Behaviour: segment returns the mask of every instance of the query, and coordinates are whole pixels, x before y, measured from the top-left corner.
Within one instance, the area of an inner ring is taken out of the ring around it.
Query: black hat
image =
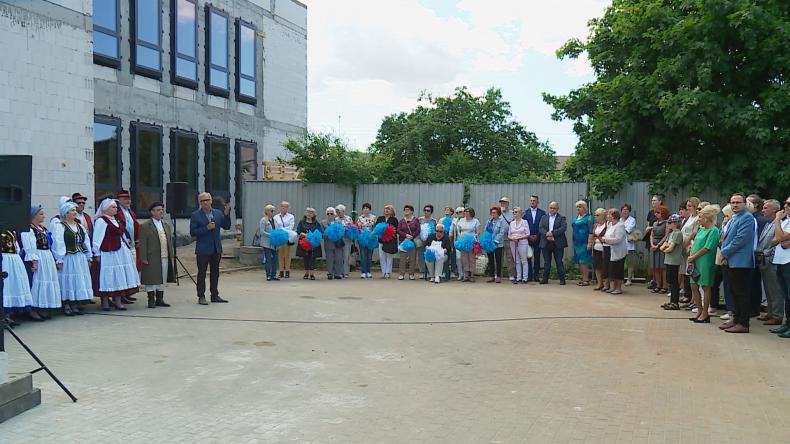
[[[158,201],[151,204],[148,209],[149,212],[153,210],[154,208],[159,207],[164,207],[164,205],[162,202],[158,202]]]

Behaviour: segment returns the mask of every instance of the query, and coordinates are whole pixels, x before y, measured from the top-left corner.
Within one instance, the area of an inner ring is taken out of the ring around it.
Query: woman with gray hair
[[[350,273],[350,256],[353,242],[344,233],[344,244],[342,248],[342,276],[348,278]],[[350,216],[346,214],[346,208],[344,204],[339,204],[335,207],[336,213],[336,221],[339,222],[346,227],[353,224],[353,220]]]
[[[274,217],[275,207],[269,203],[264,209],[263,216],[259,222],[259,230],[261,237],[261,244],[264,254],[264,264],[267,281],[280,281],[277,275],[278,261],[278,249],[272,245],[270,240],[270,236],[275,227]]]
[[[326,256],[327,270],[327,276],[329,280],[338,279],[343,279],[343,245],[337,246],[342,240],[335,242],[327,238],[324,233],[324,251]],[[337,214],[336,209],[329,206],[326,210],[326,219],[320,221],[325,234],[328,227],[337,221]]]
[[[316,267],[316,259],[322,256],[322,250],[320,245],[307,250],[302,248],[302,243],[297,243],[297,250],[296,255],[303,259],[305,273],[303,279],[315,280],[314,272]],[[308,233],[316,230],[322,233],[323,229],[321,225],[316,219],[315,209],[307,206],[303,219],[297,224],[296,231],[300,240],[306,238]]]

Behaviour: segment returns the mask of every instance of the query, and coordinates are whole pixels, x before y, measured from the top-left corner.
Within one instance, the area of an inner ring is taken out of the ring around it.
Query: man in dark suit
[[[563,260],[564,250],[568,246],[566,235],[566,231],[567,227],[566,218],[558,213],[559,207],[558,202],[551,202],[549,205],[549,213],[544,215],[541,219],[539,227],[540,239],[540,247],[544,256],[545,267],[541,284],[547,284],[549,277],[551,266],[551,261],[553,257],[557,267],[560,285],[565,285],[565,272]]]
[[[531,233],[528,239],[529,244],[533,251],[533,257],[529,266],[529,280],[539,281],[540,274],[541,254],[539,229],[539,225],[542,218],[546,213],[538,207],[539,199],[535,194],[530,197],[530,207],[524,211],[523,219],[527,221]]]
[[[211,302],[218,303],[226,303],[227,301],[219,297],[218,287],[219,271],[219,265],[222,253],[222,246],[219,227],[228,231],[231,227],[230,212],[230,205],[225,203],[224,212],[212,208],[212,196],[208,193],[200,193],[199,198],[200,208],[191,214],[190,229],[190,235],[196,238],[196,245],[195,250],[198,268],[197,287],[198,303],[202,305],[208,305],[205,298],[205,281],[207,268],[210,264],[210,288]]]

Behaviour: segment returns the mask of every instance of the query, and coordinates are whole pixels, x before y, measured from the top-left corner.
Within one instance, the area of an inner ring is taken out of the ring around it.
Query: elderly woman
[[[515,277],[513,281],[514,285],[520,282],[527,284],[529,273],[529,250],[530,248],[528,239],[530,235],[529,223],[523,219],[523,210],[519,207],[515,207],[513,210],[514,219],[510,224],[508,235],[510,243],[511,254],[514,260],[515,268]]]
[[[53,236],[53,243],[52,252],[55,259],[63,310],[65,316],[81,315],[83,310],[82,304],[92,299],[94,294],[90,265],[92,261],[91,243],[87,231],[76,221],[76,206],[65,205],[61,207],[61,216],[52,228]]]
[[[13,231],[1,231],[0,236],[0,253],[2,253],[2,271],[8,274],[4,281],[3,298],[2,304],[6,315],[6,322],[12,327],[18,325],[14,318],[15,313],[30,313],[33,301],[27,271],[19,254],[21,249],[17,241],[17,233]],[[31,315],[32,320],[44,320],[35,318],[39,315]]]
[[[622,220],[628,236],[627,243],[628,252],[626,258],[626,265],[628,269],[628,275],[624,286],[631,286],[634,278],[636,263],[636,242],[630,238],[636,229],[636,219],[631,215],[632,209],[631,205],[628,203],[624,203],[620,210]]]
[[[588,205],[583,199],[576,203],[577,216],[573,222],[573,231],[574,261],[579,267],[581,279],[577,284],[579,286],[589,286],[589,267],[592,263],[592,258],[591,249],[589,245],[589,238],[593,228],[593,220],[589,213]]]
[[[715,266],[718,268],[717,273],[721,278],[721,284],[724,294],[725,304],[727,312],[721,315],[720,319],[727,321],[730,320],[733,315],[735,309],[734,300],[730,291],[729,284],[726,273],[723,272],[723,257],[721,254],[721,243],[727,232],[728,224],[734,215],[731,205],[727,204],[722,209],[723,219],[721,224],[719,245],[717,247],[715,262]]]
[[[296,255],[303,259],[304,267],[304,274],[303,279],[315,280],[314,272],[316,268],[316,259],[321,257],[322,253],[321,246],[319,245],[308,250],[303,249],[298,243]],[[297,224],[296,229],[300,240],[306,238],[307,234],[316,230],[323,233],[323,228],[320,223],[316,220],[316,213],[314,208],[307,207],[302,220]]]
[[[481,225],[478,219],[475,218],[475,212],[473,208],[469,207],[464,209],[464,218],[456,221],[457,231],[457,239],[467,236],[473,236],[476,240],[481,231]],[[475,282],[474,276],[476,256],[474,249],[470,251],[462,252],[461,256],[464,272],[463,280],[467,282]]]
[[[700,199],[696,197],[689,197],[685,203],[685,213],[684,211],[685,218],[681,226],[681,232],[683,236],[683,246],[682,250],[683,258],[683,262],[680,267],[681,279],[680,285],[682,286],[684,296],[687,298],[692,294],[691,279],[689,274],[688,259],[692,246],[693,240],[699,226],[698,214],[702,207]]]
[[[501,283],[501,279],[503,264],[504,240],[509,228],[508,224],[502,216],[501,207],[495,206],[490,209],[490,218],[486,227],[486,231],[492,234],[496,248],[493,252],[488,253],[489,263],[493,263],[492,272],[492,276],[487,282]]]
[[[419,219],[414,216],[414,208],[411,204],[406,204],[403,209],[404,213],[404,218],[400,220],[398,227],[398,234],[401,247],[406,240],[414,241],[414,239],[419,237],[420,233],[420,228]],[[417,267],[416,254],[416,248],[406,251],[399,247],[400,261],[400,272],[398,280],[403,280],[406,273],[409,275],[409,280],[414,280]]]
[[[659,249],[665,253],[665,263],[670,296],[670,301],[660,306],[666,310],[679,310],[679,285],[680,267],[684,261],[682,252],[683,248],[683,236],[679,226],[682,222],[682,216],[678,214],[672,214],[667,221],[667,241]]]
[[[386,242],[380,239],[379,246],[379,257],[382,274],[382,278],[389,279],[392,272],[393,262],[393,256],[398,252],[398,247],[397,236],[393,236],[393,238],[386,241]],[[392,226],[397,230],[399,222],[395,215],[394,205],[386,205],[383,209],[383,215],[376,218],[375,224],[382,223],[386,223]]]
[[[261,236],[261,245],[264,255],[264,264],[267,281],[276,281],[280,280],[277,275],[278,261],[278,249],[270,243],[270,236],[275,227],[274,217],[275,207],[269,204],[265,206],[263,216],[259,222],[259,232]]]
[[[598,286],[593,289],[596,291],[610,291],[610,284],[608,280],[608,261],[604,257],[604,245],[603,240],[608,226],[607,219],[606,210],[602,208],[597,208],[594,213],[595,217],[595,222],[588,241],[588,245],[592,243],[593,266]]]
[[[93,246],[94,260],[99,261],[99,293],[102,303],[101,307],[103,311],[110,311],[109,300],[112,299],[114,307],[118,310],[126,310],[120,299],[138,292],[140,283],[135,261],[129,249],[134,247],[124,238],[125,226],[116,216],[118,212],[118,205],[115,200],[107,198],[102,202],[96,214],[94,227]],[[76,215],[76,209],[73,214],[69,210],[66,222],[72,220]]]
[[[350,257],[353,243],[347,236],[347,231],[344,235],[342,260],[343,277],[348,278],[350,274]],[[345,228],[354,224],[353,220],[350,216],[346,214],[346,208],[344,204],[339,204],[335,207],[336,213],[336,221],[341,223]]]
[[[32,205],[30,230],[20,234],[25,255],[24,260],[30,263],[30,269],[33,274],[31,286],[32,302],[31,318],[37,321],[51,318],[46,314],[47,310],[62,308],[61,295],[56,265],[52,252],[52,235],[43,225],[45,215],[41,205]]]
[[[429,274],[432,278],[431,280],[437,284],[441,282],[441,275],[444,274],[444,267],[447,262],[449,254],[452,253],[452,241],[446,233],[445,225],[441,224],[437,224],[434,234],[430,235],[425,242],[425,248],[434,248],[434,245],[442,250],[444,254],[441,259],[437,259],[433,262],[426,261],[426,266]]]
[[[696,323],[709,323],[709,309],[711,298],[711,288],[715,280],[715,256],[720,237],[720,231],[715,224],[719,210],[718,206],[708,205],[699,212],[699,224],[692,247],[691,254],[688,258],[689,267],[694,269],[691,273],[693,303],[699,308],[697,316],[689,319]],[[703,289],[701,294],[700,287]]]
[[[372,278],[371,272],[373,249],[359,242],[358,245],[358,249],[360,253],[360,263],[361,279]],[[369,202],[362,205],[362,214],[357,217],[357,224],[360,230],[372,232],[376,222],[376,217],[372,212],[372,206]]]
[[[785,323],[779,327],[769,330],[782,338],[790,338],[790,196],[784,200],[783,206],[783,210],[777,211],[774,217],[775,230],[772,242],[776,245],[772,263],[777,266],[777,273],[784,301]]]
[[[452,224],[450,228],[450,237],[454,243],[459,237],[457,222],[464,218],[464,207],[459,206],[455,210],[452,220]],[[456,249],[454,254],[455,258],[455,267],[454,272],[459,281],[462,281],[464,276],[464,270],[463,263],[461,259],[462,252]]]
[[[423,274],[422,279],[429,280],[428,276],[428,272],[424,257],[424,253],[426,248],[427,234],[423,240],[423,233],[429,231],[428,225],[433,225],[434,232],[438,221],[433,217],[434,209],[434,205],[428,204],[423,207],[423,216],[419,217],[420,231],[420,236],[415,240],[417,261],[420,272]]]
[[[653,224],[650,237],[651,254],[653,259],[652,263],[655,283],[656,281],[656,287],[651,291],[654,293],[666,293],[666,270],[664,262],[664,252],[659,249],[666,240],[667,231],[666,228],[666,221],[669,216],[669,210],[666,206],[660,205],[655,212],[656,220]]]
[[[324,251],[326,255],[327,271],[327,278],[331,280],[343,278],[343,258],[345,242],[342,238],[337,241],[333,241],[327,238],[326,233],[326,229],[331,225],[337,221],[337,214],[336,209],[329,206],[326,210],[326,219],[321,221],[324,235]]]
[[[610,246],[610,258],[608,274],[611,284],[611,294],[622,294],[622,288],[624,280],[624,268],[625,258],[627,254],[627,235],[624,224],[621,220],[621,215],[619,210],[615,208],[611,208],[608,212],[609,223],[610,223],[603,240],[605,244]]]
[[[289,213],[290,205],[286,200],[280,203],[280,211],[273,219],[275,229],[282,229],[288,231],[295,231],[295,218],[293,214]],[[287,243],[279,248],[277,253],[278,261],[279,278],[290,278],[291,262],[291,256],[290,252],[291,244]]]

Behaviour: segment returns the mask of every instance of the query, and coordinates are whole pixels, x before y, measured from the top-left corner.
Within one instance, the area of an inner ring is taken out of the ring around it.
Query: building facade
[[[205,190],[234,204],[236,217],[242,216],[241,181],[261,178],[260,163],[284,155],[282,145],[288,138],[302,136],[307,120],[306,6],[294,0],[59,0],[35,2],[0,1],[0,42],[13,41],[13,57],[17,62],[7,67],[0,61],[0,116],[15,116],[14,120],[0,119],[0,140],[11,141],[0,149],[3,154],[31,153],[34,158],[33,200],[54,211],[58,196],[78,191],[89,196],[92,204],[122,188],[132,191],[134,209],[145,218],[149,203],[164,199],[164,189],[169,181],[188,182],[193,195]],[[12,83],[14,92],[6,93],[3,81]]]

